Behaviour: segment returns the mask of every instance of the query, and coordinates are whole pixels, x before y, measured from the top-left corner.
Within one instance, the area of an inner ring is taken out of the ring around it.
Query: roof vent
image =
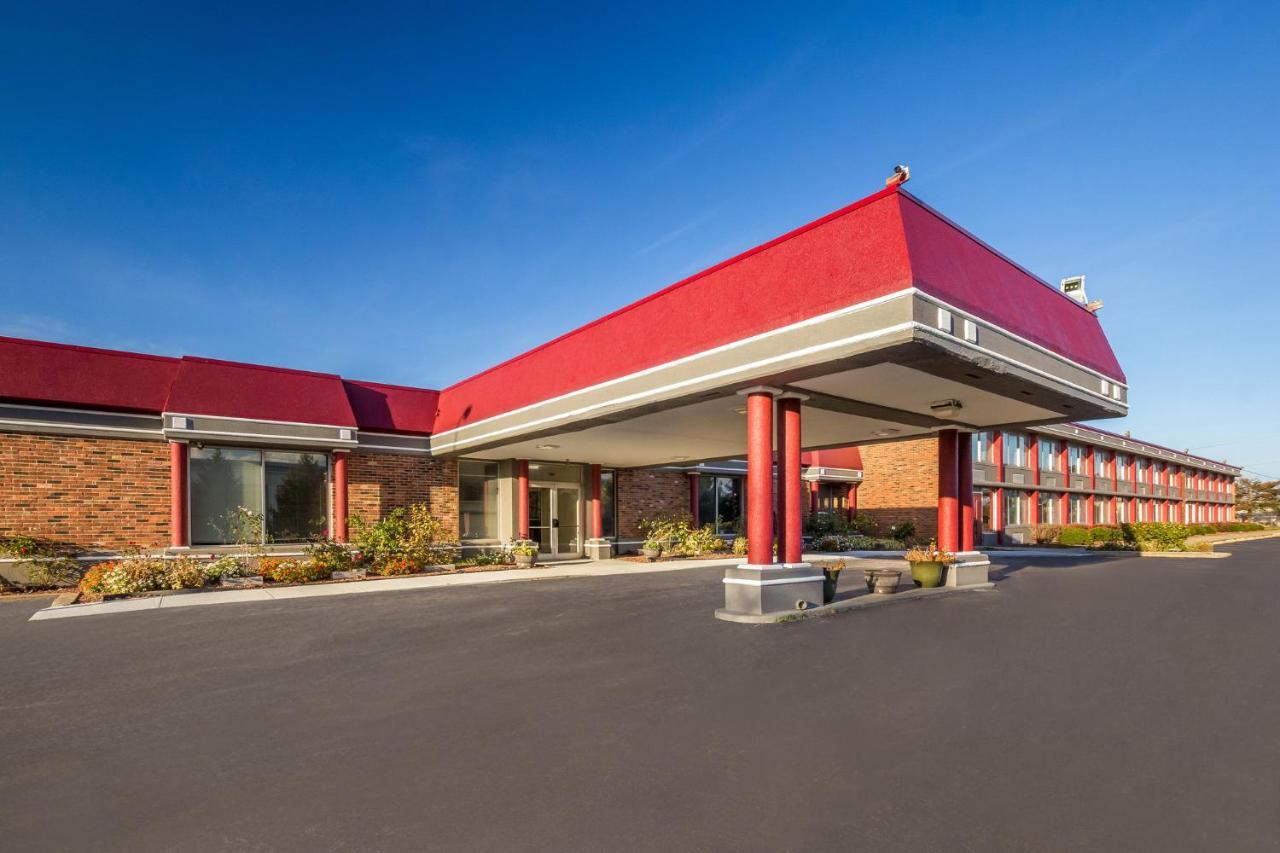
[[[902,164],[894,165],[893,173],[885,182],[885,187],[890,187],[906,183],[910,178],[909,166]]]
[[[1086,305],[1088,301],[1085,290],[1085,276],[1081,275],[1061,279],[1060,284],[1060,290],[1065,294],[1073,299],[1082,305]]]

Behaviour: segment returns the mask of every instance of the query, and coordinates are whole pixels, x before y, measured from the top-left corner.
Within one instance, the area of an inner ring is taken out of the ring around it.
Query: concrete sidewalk
[[[165,609],[349,595],[366,593],[430,589],[522,581],[646,574],[738,565],[745,560],[739,555],[721,559],[684,560],[650,563],[633,562],[615,559],[598,561],[574,561],[546,564],[540,568],[503,570],[410,577],[376,578],[366,580],[250,589],[209,590],[50,607],[38,611],[30,617],[31,621]],[[859,567],[875,568],[901,564],[901,559],[859,559]],[[834,559],[850,559],[847,555],[816,554],[804,556],[807,561],[830,561]]]

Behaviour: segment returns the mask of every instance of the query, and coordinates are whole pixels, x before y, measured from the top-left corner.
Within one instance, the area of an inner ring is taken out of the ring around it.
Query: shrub
[[[833,535],[826,535],[815,541],[814,546],[816,550],[821,551],[832,552],[844,550],[842,546],[843,541],[841,537]]]
[[[904,543],[914,539],[916,535],[916,527],[912,521],[903,521],[891,525],[888,531],[889,538],[904,542]]]
[[[738,536],[734,538],[732,545],[732,553],[735,555],[742,556],[748,554],[748,541],[746,537],[742,536]]]
[[[252,573],[247,559],[234,555],[224,555],[205,564],[202,569],[207,581],[215,583],[224,578],[232,578],[248,576]]]
[[[202,566],[193,559],[183,557],[168,561],[164,571],[164,587],[170,589],[183,589],[202,588],[206,583],[206,577]]]
[[[422,571],[423,566],[406,557],[393,557],[378,564],[371,570],[376,574],[384,576],[395,576],[410,575]]]
[[[356,531],[355,540],[362,560],[379,574],[383,566],[393,561],[407,560],[420,566],[457,562],[458,546],[448,538],[449,528],[441,521],[433,516],[426,505],[420,503],[404,508],[397,508],[371,526],[358,517],[351,518]]]
[[[1090,532],[1088,528],[1077,526],[1069,526],[1061,529],[1057,540],[1058,544],[1066,546],[1084,546],[1090,543]]]
[[[673,513],[664,511],[643,519],[637,525],[641,533],[645,537],[644,548],[668,551],[676,550],[679,543],[687,539],[691,529],[691,517],[684,513]]]
[[[1191,534],[1188,527],[1177,523],[1161,522],[1136,522],[1123,525],[1122,530],[1125,541],[1135,544],[1142,551],[1175,551],[1184,549],[1186,537]]]
[[[850,523],[845,513],[841,511],[823,511],[810,514],[805,520],[804,527],[804,533],[815,538],[830,535],[844,535],[850,530]]]
[[[1032,541],[1038,544],[1059,544],[1063,529],[1060,525],[1054,524],[1038,524],[1033,526],[1031,531]]]
[[[104,593],[104,576],[117,566],[114,562],[100,562],[94,564],[87,569],[79,582],[78,587],[81,593],[100,594]]]
[[[283,559],[263,559],[260,564],[259,569],[264,579],[279,583],[305,583],[331,579],[332,572],[325,565],[309,560]]]
[[[166,570],[165,561],[161,558],[133,554],[118,562],[102,576],[102,593],[112,595],[130,595],[164,588],[166,581]]]
[[[708,524],[696,529],[691,529],[687,527],[679,532],[676,548],[683,553],[690,556],[698,556],[707,552],[715,553],[726,549],[726,543],[715,531],[713,525]]]
[[[26,585],[30,587],[46,587],[73,586],[79,583],[85,569],[75,557],[82,552],[77,546],[21,535],[0,539],[0,555],[22,559],[26,562],[28,578]]]
[[[314,541],[308,545],[306,551],[309,562],[315,565],[317,572],[326,572],[330,575],[337,571],[350,571],[354,566],[354,558],[350,548],[341,543],[323,539]]]
[[[1090,541],[1093,544],[1099,544],[1118,543],[1124,540],[1122,532],[1119,528],[1110,526],[1096,526],[1089,529]]]
[[[878,531],[878,525],[871,517],[865,514],[857,514],[850,523],[850,529],[853,533],[866,536],[874,536]]]

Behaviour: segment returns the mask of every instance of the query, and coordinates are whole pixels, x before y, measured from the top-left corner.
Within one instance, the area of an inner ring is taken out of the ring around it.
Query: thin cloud
[[[708,210],[682,225],[661,235],[652,242],[634,253],[633,257],[640,257],[677,240],[696,230],[718,214],[719,207]]]

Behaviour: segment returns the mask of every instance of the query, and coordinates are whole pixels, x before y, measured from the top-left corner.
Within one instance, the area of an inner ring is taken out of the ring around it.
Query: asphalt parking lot
[[[12,851],[831,850],[916,851],[1247,851],[1280,849],[1280,597],[1276,596],[1280,540],[1234,545],[1228,560],[1119,559],[1103,562],[1036,559],[1000,568],[996,590],[776,626],[732,625],[711,617],[721,595],[717,569],[632,577],[534,582],[27,622],[48,600],[0,601],[4,739],[0,773],[0,846]]]

